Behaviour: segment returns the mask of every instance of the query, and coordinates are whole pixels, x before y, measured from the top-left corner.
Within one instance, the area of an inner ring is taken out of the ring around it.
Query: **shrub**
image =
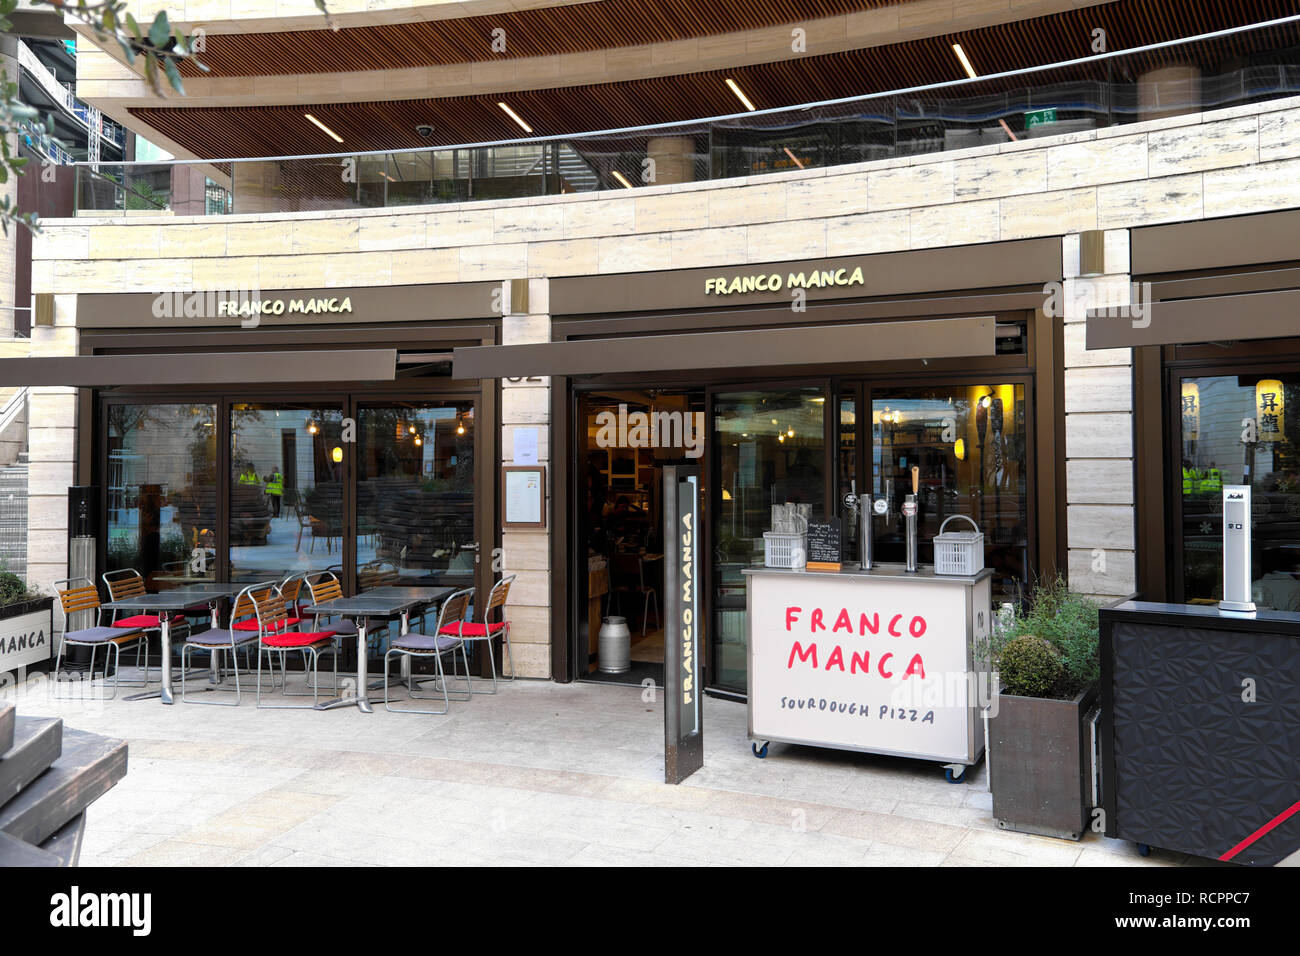
[[[6,606],[33,599],[40,596],[38,592],[29,589],[27,583],[19,576],[6,570],[0,570],[0,606]]]
[[[1097,684],[1100,678],[1099,639],[1099,604],[1069,590],[1065,580],[1059,576],[1036,586],[1026,608],[1020,608],[1009,626],[991,638],[988,644],[1005,684],[1007,678],[1002,659],[1008,645],[1019,637],[1030,635],[1045,640],[1055,651],[1062,669],[1059,678],[1047,691],[1025,695],[1070,699],[1084,689]]]
[[[1014,696],[1047,697],[1058,686],[1064,674],[1064,667],[1059,654],[1050,642],[1038,636],[1026,634],[1011,639],[1003,646],[999,655],[999,674],[1004,690]]]

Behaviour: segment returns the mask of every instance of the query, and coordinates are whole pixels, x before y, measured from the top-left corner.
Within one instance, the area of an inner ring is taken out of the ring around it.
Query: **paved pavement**
[[[706,766],[678,787],[662,783],[662,699],[647,701],[638,687],[519,681],[504,686],[500,695],[455,704],[446,717],[359,712],[354,707],[328,712],[255,710],[250,694],[238,708],[122,701],[52,702],[42,685],[13,695],[21,713],[62,715],[68,724],[130,741],[128,776],[90,810],[83,865],[536,865],[1044,865],[1077,866],[1180,865],[1199,862],[1157,850],[1144,860],[1131,845],[1090,834],[1077,843],[999,831],[994,823],[982,765],[967,784],[948,785],[935,764],[774,744],[766,761],[750,755],[743,704],[705,699]]]

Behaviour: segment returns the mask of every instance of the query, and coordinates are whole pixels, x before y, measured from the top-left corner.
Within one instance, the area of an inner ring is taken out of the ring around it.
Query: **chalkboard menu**
[[[826,570],[837,571],[841,569],[841,521],[837,518],[833,517],[827,522],[809,522],[807,536],[807,569],[812,570]]]

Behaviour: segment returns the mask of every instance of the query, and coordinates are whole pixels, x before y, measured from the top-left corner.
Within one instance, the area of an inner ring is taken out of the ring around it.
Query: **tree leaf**
[[[165,45],[170,34],[170,26],[166,10],[159,10],[149,30],[149,38],[154,47],[160,48]]]
[[[163,60],[165,72],[172,88],[183,96],[185,92],[181,76],[177,69],[175,60],[171,58],[167,58]]]

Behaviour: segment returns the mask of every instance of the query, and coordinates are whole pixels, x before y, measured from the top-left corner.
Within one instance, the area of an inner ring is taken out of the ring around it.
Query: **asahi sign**
[[[0,674],[33,664],[47,661],[51,655],[52,627],[51,612],[48,607],[0,620]]]
[[[665,584],[665,780],[669,783],[678,783],[703,765],[701,646],[700,559],[701,555],[699,469],[693,466],[669,465],[663,469],[666,555]]]

